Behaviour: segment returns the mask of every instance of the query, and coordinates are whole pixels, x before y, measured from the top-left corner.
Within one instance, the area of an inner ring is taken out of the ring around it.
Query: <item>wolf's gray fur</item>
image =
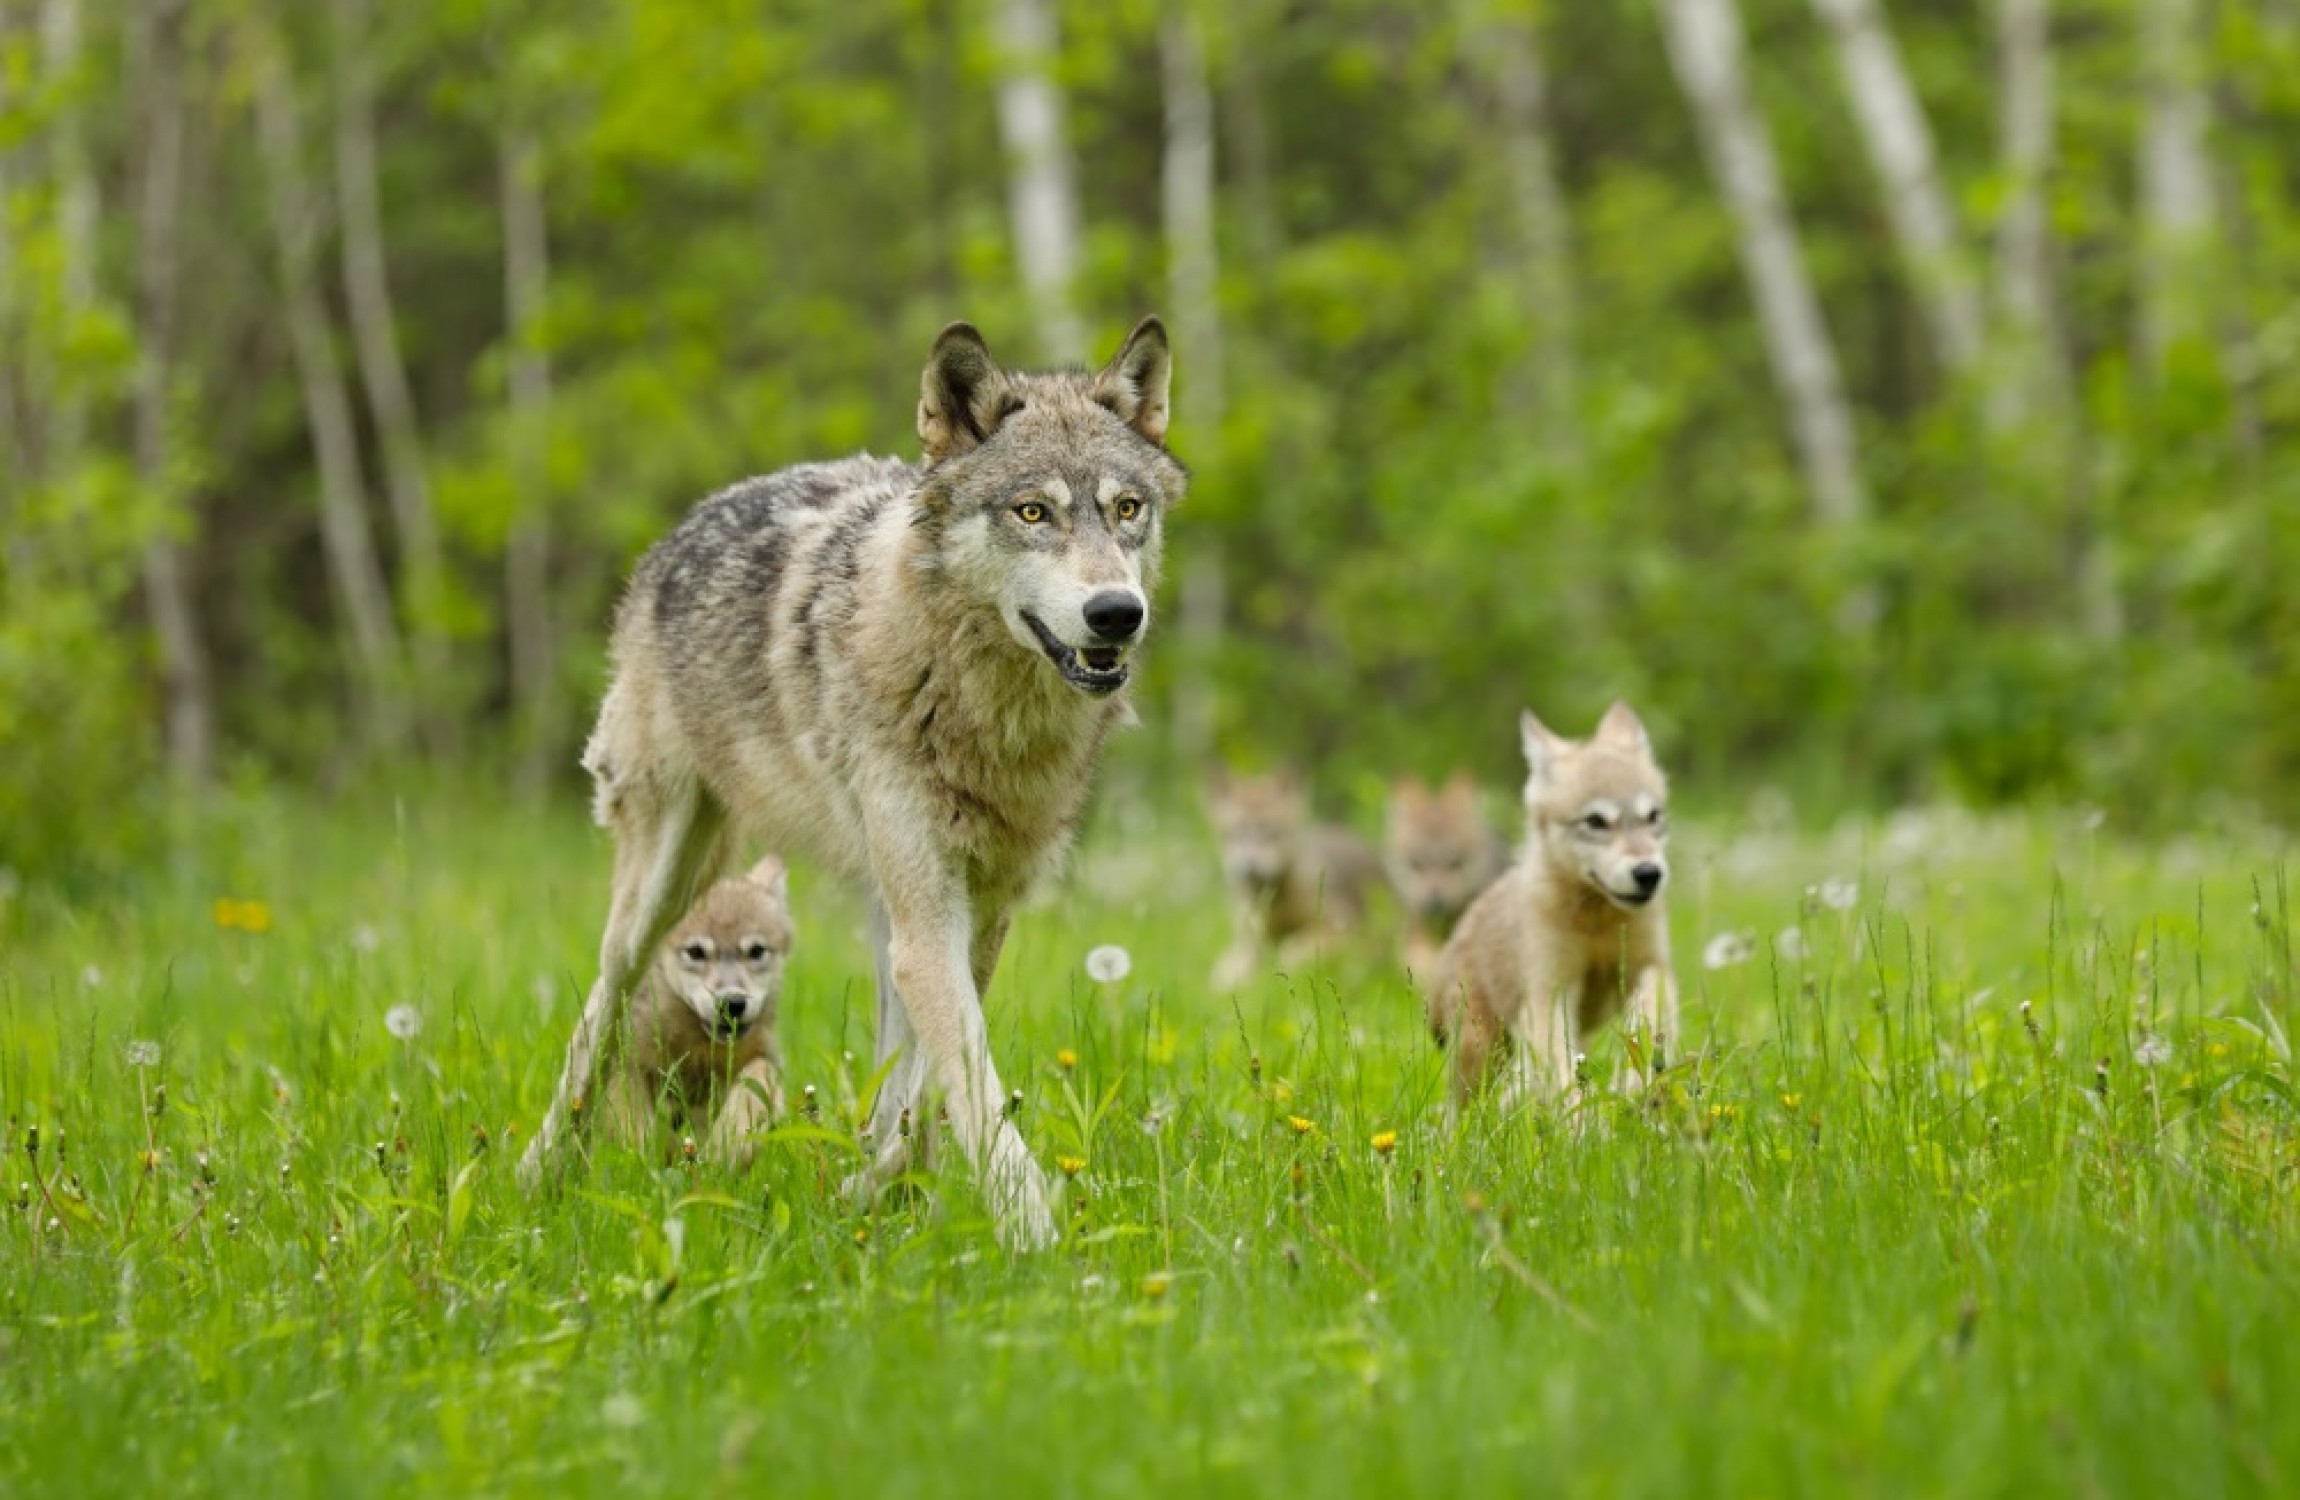
[[[873,1108],[878,1158],[853,1186],[864,1194],[904,1167],[907,1138],[894,1125],[930,1085],[942,1093],[960,1145],[981,1172],[1004,1239],[1026,1248],[1054,1237],[1043,1176],[1004,1114],[981,1007],[1015,903],[1061,856],[1082,811],[1101,744],[1128,710],[1129,651],[1146,633],[1165,510],[1183,495],[1186,472],[1165,450],[1170,359],[1162,325],[1146,318],[1099,374],[1005,372],[970,326],[955,323],[937,339],[924,372],[917,416],[923,464],[865,457],[796,467],[739,484],[702,504],[640,563],[615,620],[612,681],[583,762],[596,781],[596,815],[616,836],[614,887],[600,964],[553,1103],[522,1166],[536,1180],[584,1099],[632,978],[689,895],[717,869],[730,823],[781,849],[809,852],[871,894],[878,951],[880,1060],[901,1053]]]

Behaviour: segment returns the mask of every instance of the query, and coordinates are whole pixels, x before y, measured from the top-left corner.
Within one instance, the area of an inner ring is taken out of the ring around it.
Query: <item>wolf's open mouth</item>
[[[1097,697],[1113,692],[1125,684],[1131,672],[1121,647],[1072,648],[1061,641],[1032,613],[1023,610],[1020,615],[1033,632],[1046,655],[1068,683]]]
[[[1659,886],[1651,891],[1636,891],[1622,892],[1606,888],[1605,894],[1617,904],[1630,909],[1641,908],[1649,904],[1659,893]]]

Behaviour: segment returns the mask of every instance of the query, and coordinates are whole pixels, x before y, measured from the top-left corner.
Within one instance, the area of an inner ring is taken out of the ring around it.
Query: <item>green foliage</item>
[[[1298,761],[1337,790],[1399,769],[1513,775],[1511,714],[1523,702],[1570,726],[1631,695],[1685,773],[1707,787],[1787,781],[1815,808],[1933,796],[2090,798],[2138,822],[2175,823],[2203,795],[2299,812],[2291,481],[2300,453],[2300,239],[2288,144],[2300,122],[2300,33],[2282,8],[2219,7],[2208,49],[2217,222],[2187,270],[2210,315],[2153,370],[2135,352],[2142,248],[2133,185],[2142,107],[2134,5],[2081,4],[2055,28],[2052,398],[2009,430],[1987,415],[2015,353],[1951,381],[1928,350],[1820,22],[1799,0],[1743,0],[1755,86],[1855,405],[1874,517],[1833,530],[1812,521],[1733,241],[1646,6],[1245,3],[1204,9],[1217,133],[1225,407],[1211,430],[1176,430],[1197,485],[1174,530],[1175,572],[1218,559],[1228,610],[1209,671],[1220,756]],[[554,386],[541,444],[566,734],[579,733],[612,596],[634,556],[693,500],[741,474],[860,447],[909,453],[917,359],[938,326],[966,315],[1010,358],[1037,356],[1009,242],[993,90],[1003,68],[985,0],[737,5],[715,0],[435,1],[374,7],[386,252],[452,570],[441,620],[456,658],[418,688],[480,755],[505,719],[503,565],[529,439],[508,414],[498,135],[514,123],[543,141],[551,268],[543,330]],[[253,27],[272,22],[298,72],[308,166],[325,195],[333,86],[325,11],[246,1],[195,16],[184,56],[193,115],[182,371],[187,491],[157,506],[93,475],[123,463],[122,379],[137,352],[133,261],[138,150],[122,57],[133,7],[87,7],[88,62],[71,80],[48,79],[33,36],[8,33],[0,137],[9,192],[0,275],[9,452],[38,488],[125,507],[97,524],[122,558],[181,504],[230,747],[249,763],[297,776],[343,763],[350,691],[317,541],[312,453],[280,323],[249,97]],[[1087,234],[1077,293],[1101,341],[1166,300],[1158,6],[1064,7],[1061,65]],[[1559,330],[1541,326],[1487,51],[1488,11],[1533,17],[1550,74],[1550,124],[1569,217],[1572,384],[1559,410],[1534,375]],[[2006,197],[1986,13],[1925,3],[1891,11],[1976,266]],[[12,564],[19,634],[50,611],[109,641],[108,704],[56,759],[115,789],[143,776],[157,720],[135,598],[115,569],[84,598],[41,603]],[[95,307],[56,323],[60,260],[51,150],[78,127],[101,186]],[[55,358],[89,369],[87,443],[70,455],[39,446],[62,389],[44,380]],[[1151,665],[1145,718],[1166,725],[1184,656]],[[43,532],[12,510],[15,550],[89,545]],[[73,590],[95,576],[74,560],[37,587]],[[331,302],[341,302],[332,228],[320,259]],[[376,482],[374,528],[399,566]],[[87,799],[43,784],[41,805]]]

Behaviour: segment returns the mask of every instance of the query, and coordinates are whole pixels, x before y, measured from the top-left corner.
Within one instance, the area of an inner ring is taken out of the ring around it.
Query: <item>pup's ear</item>
[[[779,856],[769,854],[761,859],[747,874],[745,878],[748,882],[760,887],[779,901],[787,901],[787,866]]]
[[[1608,709],[1599,724],[1596,737],[1632,753],[1650,758],[1652,753],[1649,737],[1638,717],[1625,701],[1616,700]]]
[[[966,322],[954,322],[943,330],[934,343],[922,375],[917,427],[926,463],[930,467],[974,449],[989,438],[1017,405],[1006,378],[978,331]]]
[[[1092,398],[1113,412],[1151,443],[1164,447],[1169,422],[1170,350],[1162,322],[1155,316],[1146,317],[1134,328],[1108,366],[1095,377]]]
[[[1467,770],[1456,770],[1445,783],[1442,794],[1447,802],[1457,807],[1468,808],[1474,807],[1476,796],[1475,782]]]
[[[1392,793],[1394,801],[1403,807],[1418,809],[1427,804],[1429,795],[1427,786],[1418,774],[1408,774],[1398,778],[1393,784]]]
[[[1521,746],[1529,770],[1529,785],[1542,783],[1547,779],[1557,755],[1564,747],[1565,742],[1541,723],[1529,708],[1520,712]]]

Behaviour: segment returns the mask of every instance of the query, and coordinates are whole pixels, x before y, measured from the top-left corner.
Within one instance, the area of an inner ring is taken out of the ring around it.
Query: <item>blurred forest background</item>
[[[909,455],[918,365],[942,323],[969,317],[1008,361],[1100,360],[1141,312],[1163,311],[1177,343],[1177,447],[1199,476],[1170,533],[1172,562],[1136,754],[1176,767],[1296,759],[1336,786],[1397,769],[1512,777],[1517,704],[1579,730],[1617,693],[1638,702],[1682,781],[1791,788],[1809,810],[1922,798],[2096,800],[2139,825],[2300,811],[2300,0],[1637,0],[1633,3],[1358,0],[0,0],[0,863],[36,873],[134,854],[214,788],[345,779],[424,763],[559,794],[597,696],[608,606],[634,557],[699,496],[741,475],[863,447]]]

